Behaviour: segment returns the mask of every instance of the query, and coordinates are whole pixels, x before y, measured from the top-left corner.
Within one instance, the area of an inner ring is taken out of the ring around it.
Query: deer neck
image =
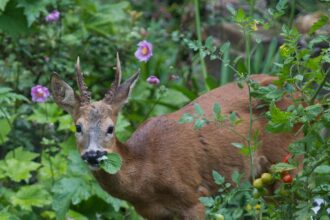
[[[118,198],[126,200],[130,202],[136,201],[141,195],[137,193],[139,191],[133,187],[137,184],[134,183],[139,175],[137,167],[136,156],[129,149],[128,144],[119,142],[116,138],[113,148],[112,148],[114,153],[118,153],[121,157],[122,161],[122,165],[120,170],[115,174],[110,174],[100,169],[101,170],[92,171],[95,177],[105,191],[114,196]]]

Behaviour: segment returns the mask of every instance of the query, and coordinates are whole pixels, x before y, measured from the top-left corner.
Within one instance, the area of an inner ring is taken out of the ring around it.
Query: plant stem
[[[330,76],[330,69],[328,69],[326,73],[326,75],[321,83],[315,93],[310,101],[310,105],[312,105],[314,102],[317,96],[326,82],[328,77]]]
[[[200,45],[202,45],[201,30],[200,14],[199,11],[199,0],[194,0],[195,15],[195,19],[196,31],[199,44]],[[206,81],[207,77],[207,71],[204,59],[201,50],[199,50],[199,54],[202,70],[203,79],[205,86],[206,89],[209,90],[211,90],[210,89]]]
[[[246,57],[247,75],[247,80],[248,78],[247,84],[248,88],[249,104],[249,128],[247,140],[249,152],[250,164],[250,174],[253,181],[255,179],[254,172],[253,163],[254,157],[254,153],[252,149],[251,142],[252,137],[253,121],[253,110],[252,105],[251,86],[249,80],[250,80],[251,70],[251,64],[250,45],[250,32],[245,30],[247,29],[244,26],[245,46]]]

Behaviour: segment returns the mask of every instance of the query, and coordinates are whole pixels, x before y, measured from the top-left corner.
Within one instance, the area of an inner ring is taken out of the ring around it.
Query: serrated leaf
[[[220,185],[224,183],[225,182],[225,178],[220,174],[216,171],[213,170],[212,172],[212,176],[216,184]]]
[[[51,196],[42,185],[27,185],[29,186],[24,186],[20,187],[19,191],[11,197],[11,203],[15,206],[19,206],[24,210],[30,211],[32,210],[32,206],[35,207],[43,207],[50,204],[51,202]]]
[[[200,105],[198,103],[194,103],[194,109],[197,114],[201,116],[205,115],[204,114],[204,112]]]
[[[277,173],[281,173],[285,171],[290,171],[295,169],[297,168],[293,165],[286,163],[277,163],[279,164],[272,165],[270,169],[272,171],[270,172]]]
[[[38,18],[41,13],[41,12],[45,12],[46,4],[47,6],[47,1],[43,0],[20,0],[18,4],[17,5],[18,8],[22,8],[24,9],[24,13],[26,17],[28,22],[28,26],[31,26],[34,21]]]
[[[108,154],[107,155],[107,159],[101,160],[100,165],[101,168],[107,172],[111,174],[115,174],[116,173],[120,170],[122,163],[122,161],[120,155],[116,153],[110,153]]]
[[[4,171],[6,171],[6,175],[12,180],[16,182],[19,182],[23,180],[27,181],[31,176],[31,172],[37,170],[41,165],[41,164],[33,162],[21,161],[14,159],[9,159],[5,161],[6,163],[7,169]]]

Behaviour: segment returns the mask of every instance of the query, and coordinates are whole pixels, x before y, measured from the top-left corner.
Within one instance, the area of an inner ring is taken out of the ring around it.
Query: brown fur
[[[195,130],[192,124],[178,124],[180,117],[185,113],[194,113],[193,103],[198,103],[203,109],[208,117],[212,117],[212,109],[213,103],[217,102],[221,104],[223,114],[227,115],[234,111],[237,112],[242,122],[234,129],[243,136],[247,136],[249,128],[249,108],[247,88],[239,89],[235,83],[231,83],[206,93],[176,112],[170,114],[152,118],[140,126],[126,143],[121,143],[116,139],[102,144],[110,151],[119,153],[123,160],[122,168],[117,174],[111,175],[101,170],[91,171],[101,185],[110,195],[129,201],[136,209],[139,214],[148,219],[172,219],[176,217],[183,219],[204,219],[204,207],[199,201],[199,197],[212,195],[217,192],[217,187],[212,178],[212,170],[216,170],[230,182],[232,172],[236,170],[249,176],[250,172],[249,158],[241,154],[238,149],[232,146],[232,142],[242,142],[239,136],[231,131],[225,126],[218,126],[214,123],[210,123],[199,130]],[[255,154],[254,166],[257,171],[257,175],[267,170],[271,164],[281,161],[288,152],[287,145],[297,138],[291,134],[270,134],[265,131],[266,119],[260,116],[261,110],[258,110],[259,114],[253,124],[253,130],[259,130],[261,143]],[[111,111],[111,107],[104,103],[98,102],[85,107],[84,111],[74,111],[73,116],[76,121],[88,118],[88,109],[96,106],[101,111]],[[261,74],[252,77],[263,85],[271,83],[276,78]],[[290,101],[285,99],[277,104],[283,108],[289,105]],[[107,114],[104,118],[110,117],[115,123],[117,113]],[[252,105],[256,106],[258,104],[255,100]]]

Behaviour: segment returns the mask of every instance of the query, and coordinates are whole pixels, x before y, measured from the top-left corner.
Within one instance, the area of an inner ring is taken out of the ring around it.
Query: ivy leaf
[[[281,173],[285,171],[290,171],[295,169],[297,168],[293,165],[286,163],[277,163],[279,164],[272,165],[270,169],[272,171],[270,172],[277,173]]]
[[[116,173],[120,170],[122,163],[122,161],[120,155],[116,153],[108,153],[107,155],[107,159],[101,160],[100,165],[101,168],[107,172],[111,174],[115,174]]]
[[[11,199],[11,203],[15,206],[20,206],[23,210],[32,211],[31,207],[43,207],[50,204],[51,202],[51,196],[43,186],[41,185],[35,184],[37,185],[32,185],[22,186],[17,193],[12,196]]]

